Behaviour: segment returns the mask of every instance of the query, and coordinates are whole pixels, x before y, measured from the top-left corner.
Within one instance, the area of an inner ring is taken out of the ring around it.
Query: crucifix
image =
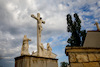
[[[41,18],[39,13],[37,13],[37,17],[32,14],[31,17],[37,20],[37,56],[40,56],[40,51],[39,47],[41,44],[41,35],[42,27],[42,23],[45,24],[45,21],[41,20],[43,19]]]

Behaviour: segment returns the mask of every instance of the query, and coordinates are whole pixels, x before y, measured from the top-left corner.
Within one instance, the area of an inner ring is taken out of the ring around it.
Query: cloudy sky
[[[31,55],[32,51],[36,51],[37,49],[37,34],[36,30],[37,26],[37,21],[29,16],[32,14],[37,15],[38,12],[39,14],[40,12],[41,16],[46,23],[41,26],[43,26],[42,37],[42,42],[46,49],[46,44],[49,42],[53,50],[51,51],[59,56],[56,57],[59,59],[59,64],[63,61],[67,61],[68,57],[67,58],[64,52],[65,48],[65,47],[67,44],[67,40],[70,36],[70,33],[68,33],[66,27],[67,27],[66,20],[66,15],[69,14],[73,15],[74,13],[78,13],[79,16],[82,22],[81,25],[82,25],[82,29],[91,30],[96,30],[96,26],[94,26],[95,21],[96,21],[100,22],[100,18],[99,20],[100,14],[100,0],[41,0],[43,1],[39,0],[0,0],[0,67],[14,67],[14,59],[15,57],[20,56],[21,48],[24,34],[25,36],[26,34],[28,38],[32,39],[31,43],[30,41],[29,44],[29,51]]]

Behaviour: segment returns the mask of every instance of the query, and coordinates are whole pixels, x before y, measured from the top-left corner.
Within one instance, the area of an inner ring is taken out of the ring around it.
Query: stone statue
[[[94,25],[96,25],[98,31],[100,31],[99,25],[97,21]]]
[[[41,35],[42,27],[42,23],[45,24],[45,21],[41,20],[43,19],[41,18],[39,13],[37,13],[37,17],[32,14],[31,17],[37,20],[37,56],[40,56],[40,51],[39,47],[41,44]]]
[[[48,42],[47,44],[47,52],[49,57],[50,57],[52,53],[52,49],[49,44]]]
[[[45,57],[50,58],[56,58],[57,55],[53,53],[52,54],[52,49],[49,44],[48,42],[47,47],[47,48],[46,50],[41,42],[41,31],[43,30],[42,25],[42,23],[45,24],[45,21],[41,20],[43,19],[41,18],[39,13],[37,13],[37,18],[36,16],[32,14],[31,17],[37,20],[37,52],[34,52],[33,50],[32,55],[33,56]]]
[[[21,56],[24,55],[30,55],[28,50],[29,46],[28,41],[31,41],[31,39],[28,39],[26,35],[24,35],[23,42],[21,50]]]
[[[43,56],[44,54],[44,48],[43,43],[41,43],[40,48],[40,56]]]
[[[44,47],[42,42],[40,46],[40,47],[42,51],[44,51]]]
[[[40,51],[39,55],[40,53],[40,57],[44,57],[51,58],[56,58],[57,55],[53,53],[52,52],[52,48],[51,48],[49,43],[47,43],[47,48],[46,50],[41,42],[41,45],[39,47]],[[37,52],[34,52],[33,50],[32,55],[33,56],[37,56]]]

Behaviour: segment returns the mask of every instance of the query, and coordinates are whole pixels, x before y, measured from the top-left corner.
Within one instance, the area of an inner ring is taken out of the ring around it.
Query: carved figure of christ
[[[37,20],[37,56],[40,56],[40,51],[39,47],[41,44],[41,35],[42,27],[42,23],[45,24],[45,21],[41,20],[43,19],[41,18],[39,13],[37,13],[37,17],[32,14],[31,17]]]

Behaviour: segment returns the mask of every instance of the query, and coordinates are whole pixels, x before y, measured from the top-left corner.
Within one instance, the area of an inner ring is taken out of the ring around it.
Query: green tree
[[[71,37],[69,38],[67,42],[70,43],[67,45],[76,46],[83,46],[86,35],[86,30],[81,30],[81,21],[76,13],[74,15],[74,21],[72,21],[72,18],[70,14],[69,14],[65,17],[67,17],[66,21],[67,19],[67,23],[68,27],[67,25],[67,31],[71,33]]]
[[[60,65],[61,63],[61,67],[67,67],[68,63],[66,62],[61,62]]]

